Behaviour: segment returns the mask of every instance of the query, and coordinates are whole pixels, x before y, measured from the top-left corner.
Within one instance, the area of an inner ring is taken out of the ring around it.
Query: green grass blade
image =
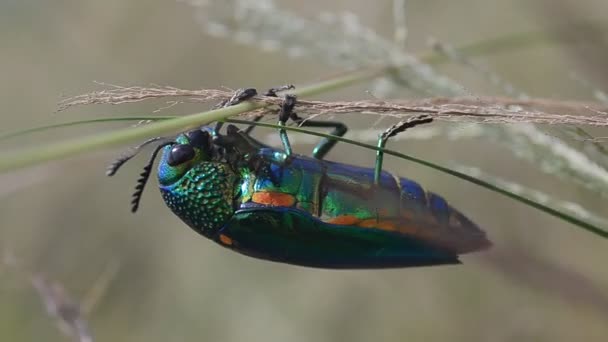
[[[264,105],[259,103],[246,102],[238,105],[200,113],[165,121],[152,123],[148,125],[132,128],[128,128],[70,140],[53,144],[15,151],[7,154],[0,155],[0,172],[5,172],[45,162],[69,157],[99,149],[131,143],[152,137],[173,134],[211,122],[224,119],[229,116],[259,108]]]
[[[6,140],[12,138],[17,138],[26,135],[45,131],[49,130],[89,124],[115,122],[131,121],[154,120],[163,120],[177,118],[177,116],[152,117],[146,116],[130,116],[126,117],[101,118],[73,121],[61,123],[47,125],[0,134],[0,141]]]

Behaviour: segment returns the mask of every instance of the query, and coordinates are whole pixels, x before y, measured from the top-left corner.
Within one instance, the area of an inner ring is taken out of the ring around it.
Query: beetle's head
[[[109,176],[113,176],[121,166],[136,155],[142,147],[155,142],[159,142],[139,178],[133,195],[132,204],[132,212],[137,211],[143,190],[151,173],[153,163],[158,153],[162,150],[162,155],[158,170],[158,177],[160,185],[169,185],[178,181],[191,170],[194,166],[217,157],[218,153],[217,149],[213,146],[213,128],[205,126],[199,129],[186,132],[179,135],[174,139],[167,139],[159,137],[150,139],[136,147],[113,162],[108,168],[106,174]]]
[[[203,162],[212,160],[216,153],[212,143],[212,128],[206,126],[199,129],[190,131],[178,135],[173,143],[164,147],[160,162],[158,168],[158,177],[160,185],[169,185],[174,183],[180,179],[193,167]]]

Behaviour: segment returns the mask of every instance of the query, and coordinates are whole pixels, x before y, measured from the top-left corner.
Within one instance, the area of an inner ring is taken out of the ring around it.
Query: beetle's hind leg
[[[425,115],[419,115],[400,122],[388,128],[386,131],[379,135],[377,146],[378,148],[383,149],[387,143],[388,139],[410,128],[412,128],[418,125],[429,123],[433,121],[432,117]],[[379,150],[378,150],[376,154],[376,158],[374,170],[374,184],[377,185],[379,184],[383,161],[384,152]]]

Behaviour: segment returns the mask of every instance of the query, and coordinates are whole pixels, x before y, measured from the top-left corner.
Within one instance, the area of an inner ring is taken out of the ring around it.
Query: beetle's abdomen
[[[487,248],[490,244],[483,231],[461,213],[449,205],[443,197],[425,190],[417,183],[409,179],[396,177],[387,172],[383,172],[378,186],[374,185],[374,169],[327,162],[327,179],[324,186],[324,197],[320,219],[331,224],[348,225],[394,232],[408,235],[459,254]]]
[[[193,167],[182,177],[173,184],[159,186],[162,196],[167,206],[179,217],[193,229],[206,236],[212,236],[234,213],[233,203],[235,175],[226,164],[206,162]]]
[[[373,169],[317,160],[299,156],[286,166],[271,165],[256,176],[249,184],[241,208],[260,206],[277,207],[290,207],[302,210],[315,217],[320,221],[338,226],[349,226],[388,231],[407,235],[456,253],[464,253],[485,248],[490,245],[483,232],[472,222],[451,206],[440,196],[426,191],[417,183],[409,179],[395,177],[387,172],[382,172],[379,185],[374,184],[374,173]]]

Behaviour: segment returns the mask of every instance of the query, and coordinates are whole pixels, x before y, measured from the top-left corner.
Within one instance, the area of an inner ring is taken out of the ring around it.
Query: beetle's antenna
[[[114,176],[121,166],[138,154],[141,149],[149,144],[157,141],[163,138],[161,137],[155,137],[145,141],[139,145],[136,146],[126,151],[106,168],[106,176]]]
[[[156,146],[150,157],[149,161],[144,167],[142,171],[135,187],[135,191],[132,196],[131,206],[131,210],[134,214],[138,210],[139,204],[146,184],[150,176],[153,164],[160,150],[166,146],[176,144],[172,141],[168,141]]]
[[[384,132],[382,134],[382,139],[387,140],[392,137],[406,130],[414,127],[418,125],[429,123],[433,121],[433,119],[431,116],[423,114],[409,118],[396,124],[392,126]]]

